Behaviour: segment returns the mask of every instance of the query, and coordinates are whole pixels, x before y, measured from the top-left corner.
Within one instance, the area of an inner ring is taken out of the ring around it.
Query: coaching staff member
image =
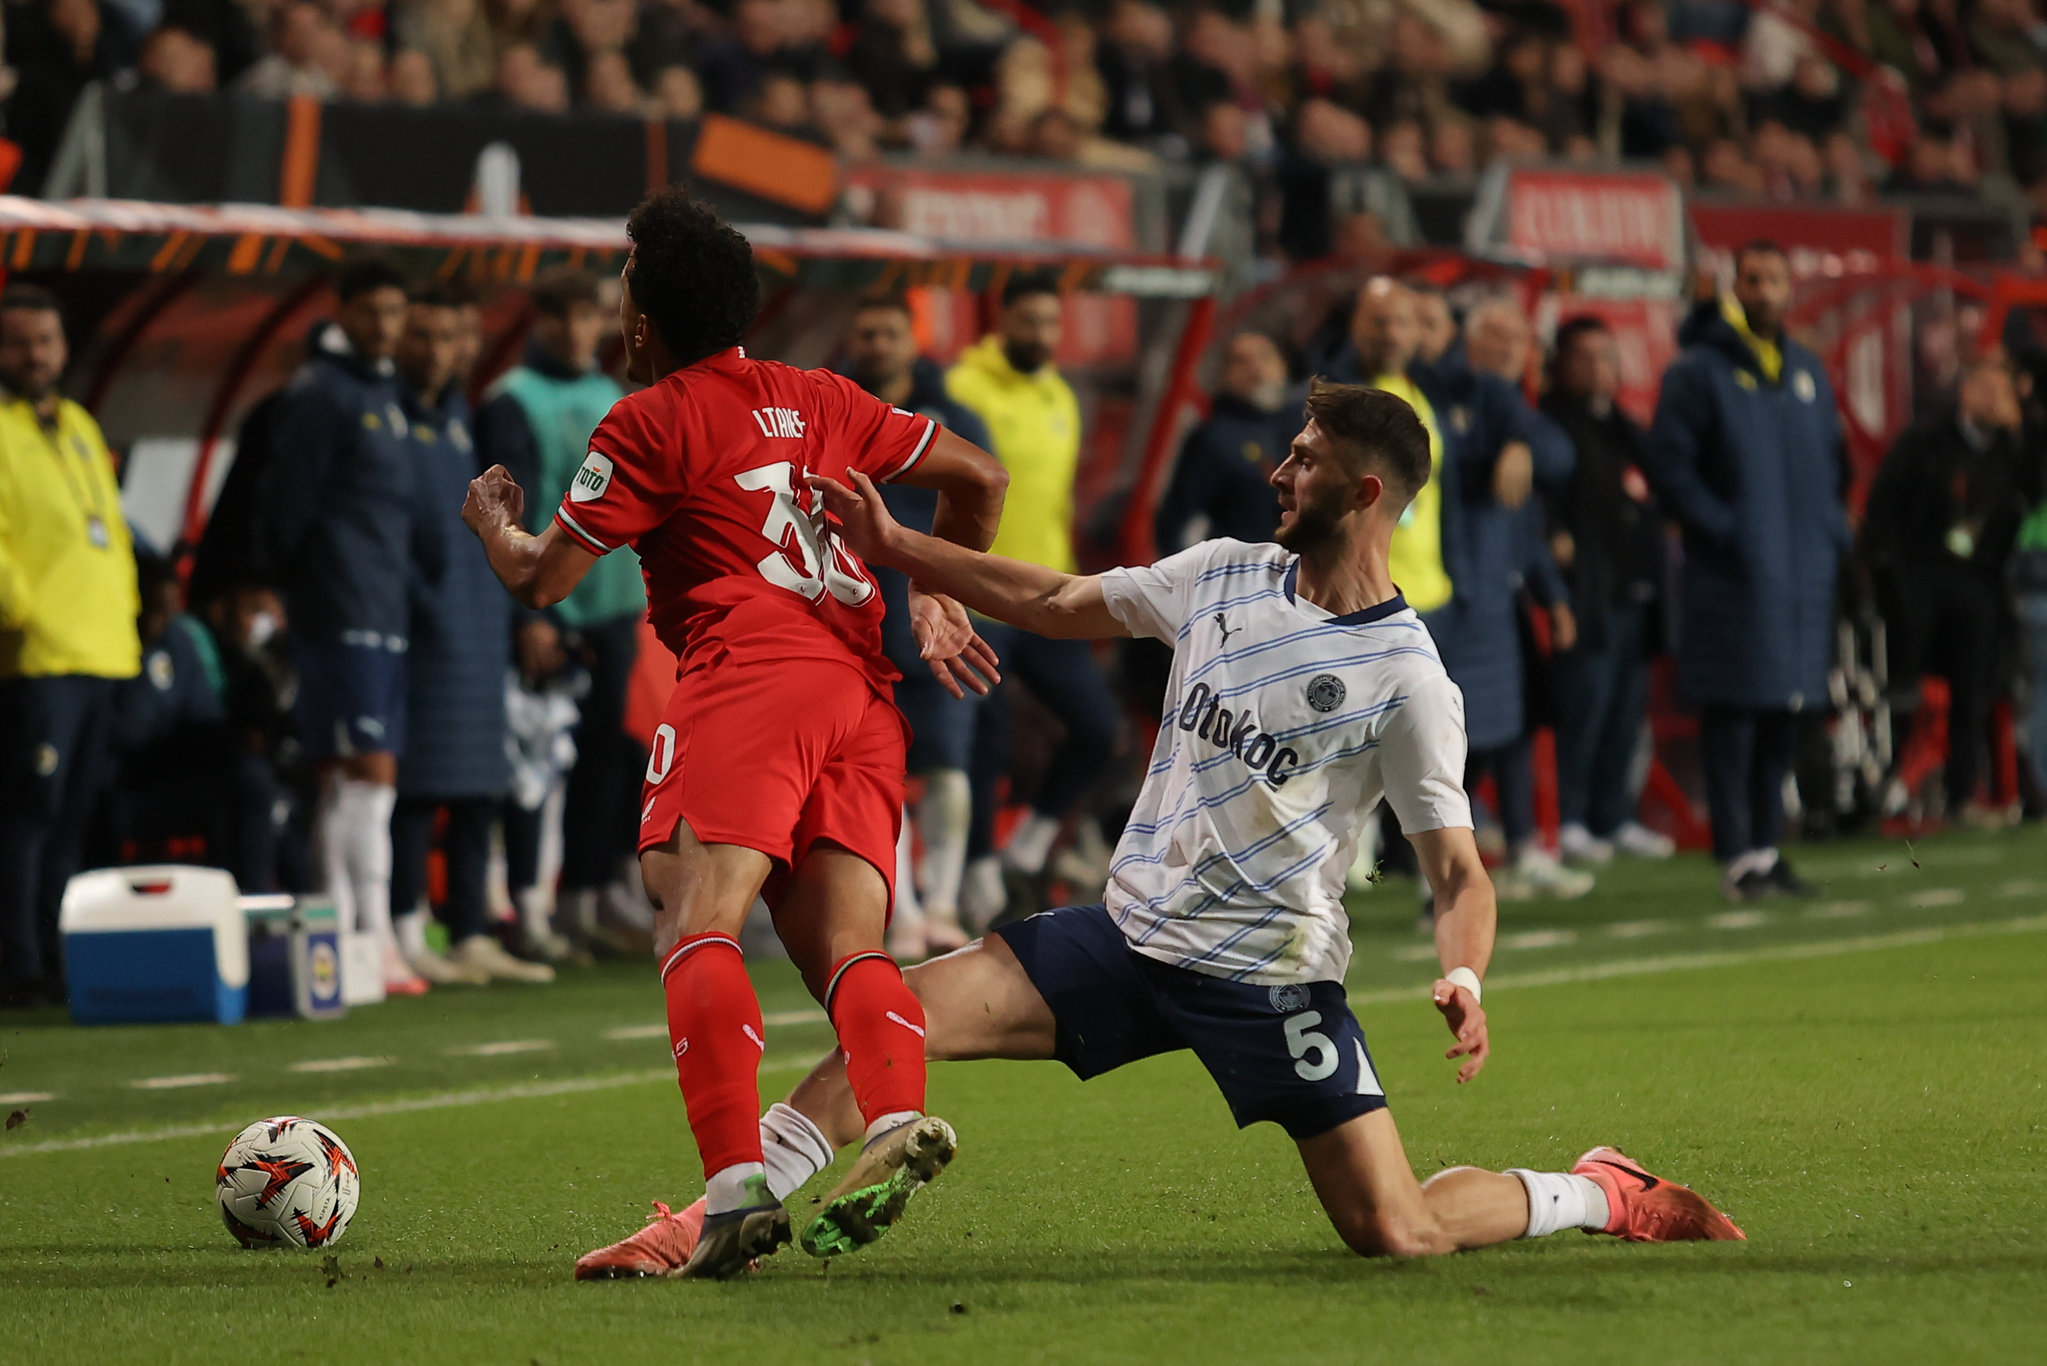
[[[1840,492],[1841,435],[1832,391],[1818,357],[1789,338],[1782,325],[1792,292],[1788,259],[1775,243],[1753,242],[1737,252],[1733,296],[1697,308],[1679,331],[1684,354],[1665,373],[1643,469],[1659,501],[1684,531],[1678,676],[1686,704],[1698,709],[1715,855],[1724,870],[1723,891],[1732,901],[1810,890],[1779,854],[1783,779],[1794,755],[1800,711],[1825,704],[1837,567],[1850,539]]]

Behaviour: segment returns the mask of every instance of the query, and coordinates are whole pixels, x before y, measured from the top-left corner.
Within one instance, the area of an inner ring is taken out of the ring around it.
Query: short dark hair
[[[346,304],[365,294],[387,288],[407,289],[407,280],[392,262],[382,256],[365,255],[352,258],[344,264],[337,282],[337,294],[341,303]]]
[[[1788,260],[1788,253],[1785,248],[1774,240],[1759,238],[1746,242],[1735,251],[1733,259],[1737,272],[1747,256],[1758,254],[1772,255]]]
[[[645,313],[676,360],[684,366],[741,343],[760,310],[760,287],[749,242],[685,189],[676,187],[650,193],[627,217],[627,234],[636,247],[626,274],[636,305]]]
[[[906,294],[896,290],[871,290],[857,297],[854,310],[856,316],[860,313],[876,310],[887,310],[901,313],[908,317],[914,317],[914,313]]]
[[[1311,381],[1305,405],[1306,415],[1334,442],[1361,457],[1358,472],[1378,472],[1398,496],[1402,508],[1429,482],[1432,464],[1429,433],[1411,406],[1397,395],[1363,385],[1340,384],[1317,376]]]
[[[13,283],[0,290],[0,312],[17,311],[55,312],[61,314],[61,306],[55,294],[45,287],[30,283]]]
[[[409,301],[416,305],[445,308],[459,308],[469,306],[476,302],[476,294],[465,285],[452,280],[430,282],[417,287],[410,292]]]
[[[560,266],[541,273],[536,279],[530,292],[531,302],[538,313],[559,319],[566,317],[572,308],[578,305],[596,306],[600,301],[598,280],[593,272],[573,267]]]
[[[1054,270],[1040,267],[1016,271],[1005,281],[1000,296],[1000,304],[1004,309],[1023,298],[1042,294],[1056,297],[1060,295],[1058,276]]]
[[[1581,336],[1610,333],[1611,329],[1605,320],[1595,315],[1580,313],[1572,316],[1558,325],[1554,337],[1554,351],[1560,355],[1578,340]]]

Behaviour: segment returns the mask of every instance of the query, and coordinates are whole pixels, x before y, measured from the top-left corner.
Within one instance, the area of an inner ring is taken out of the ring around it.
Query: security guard
[[[112,460],[95,420],[57,389],[69,356],[57,299],[39,286],[15,285],[0,293],[0,597],[0,1004],[34,1004],[64,999],[54,930],[64,886],[79,865],[87,823],[104,787],[117,683],[140,672],[136,563]]]

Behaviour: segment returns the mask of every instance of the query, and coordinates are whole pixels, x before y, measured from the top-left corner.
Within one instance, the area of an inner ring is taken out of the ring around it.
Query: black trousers
[[[1999,584],[1957,563],[1904,566],[1884,578],[1882,598],[1889,643],[1890,687],[1910,727],[1916,714],[1919,681],[1926,672],[1946,679],[1950,692],[1948,727],[1949,750],[1945,778],[1948,807],[1955,812],[1974,798],[1980,774],[2004,609],[2004,592]],[[1907,736],[1899,734],[1897,748],[1901,753]]]
[[[1777,847],[1783,824],[1783,786],[1796,752],[1799,716],[1794,712],[1708,707],[1701,713],[1700,744],[1707,791],[1715,858],[1724,865],[1751,851]]]
[[[472,797],[447,800],[416,796],[399,798],[392,817],[393,854],[390,903],[394,916],[412,912],[426,888],[428,863],[433,844],[436,819],[444,808],[449,815],[442,841],[447,873],[447,898],[439,911],[453,943],[483,932],[487,922],[487,879],[491,831],[504,800],[497,797]]]
[[[590,674],[590,688],[582,703],[577,735],[577,760],[568,780],[563,817],[564,845],[561,887],[565,891],[601,889],[618,875],[620,863],[634,852],[637,841],[637,794],[642,762],[638,748],[624,732],[624,714],[629,682],[637,657],[639,617],[635,616],[579,627],[570,645],[578,650]]]
[[[981,634],[997,652],[1006,681],[982,704],[976,717],[975,748],[970,773],[975,782],[975,826],[992,825],[994,784],[1009,768],[1012,713],[1008,690],[1018,681],[1060,721],[1065,734],[1052,755],[1032,801],[1034,811],[1061,820],[1079,805],[1113,755],[1121,708],[1095,662],[1090,641],[1050,639],[999,624],[982,623]],[[970,854],[980,853],[985,829],[970,841]]]
[[[71,675],[13,679],[0,684],[0,979],[12,987],[33,984],[58,972],[57,919],[66,882],[79,870],[88,826],[110,775],[109,753],[118,680]]]

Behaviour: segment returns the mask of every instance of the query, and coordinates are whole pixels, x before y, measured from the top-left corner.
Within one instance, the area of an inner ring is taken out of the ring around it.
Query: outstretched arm
[[[1432,995],[1435,1005],[1444,1015],[1457,1040],[1445,1057],[1466,1057],[1456,1077],[1461,1084],[1475,1077],[1490,1056],[1487,1023],[1476,992],[1467,984],[1451,981],[1448,974],[1462,967],[1482,978],[1489,963],[1496,929],[1497,909],[1494,890],[1486,874],[1470,827],[1450,827],[1411,834],[1422,872],[1435,896],[1435,931],[1438,956],[1445,975],[1435,983]]]
[[[523,530],[524,492],[502,465],[494,465],[470,483],[462,511],[463,520],[481,540],[493,572],[520,604],[533,610],[549,607],[567,597],[599,557],[560,531],[552,520],[537,536]]]
[[[810,484],[824,495],[829,512],[842,523],[845,542],[863,561],[899,569],[928,591],[945,594],[975,611],[1046,637],[1092,639],[1128,636],[1132,633],[1109,611],[1098,576],[1074,576],[1026,562],[988,554],[904,528],[889,514],[871,479],[854,470],[852,489],[826,476],[810,475]]]

